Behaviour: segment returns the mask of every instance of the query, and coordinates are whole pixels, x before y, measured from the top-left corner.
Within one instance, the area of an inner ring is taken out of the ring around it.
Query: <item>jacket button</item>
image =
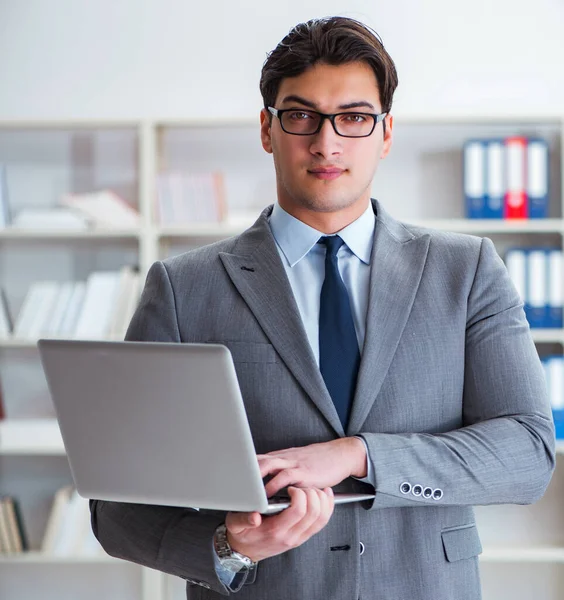
[[[365,546],[361,541],[360,544],[360,556],[362,556],[364,554],[365,550]]]
[[[411,485],[409,482],[405,482],[400,485],[400,489],[401,493],[406,494],[408,494],[411,490]]]

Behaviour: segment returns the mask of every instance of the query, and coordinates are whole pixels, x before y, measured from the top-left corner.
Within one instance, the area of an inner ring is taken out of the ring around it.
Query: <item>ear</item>
[[[261,141],[264,150],[268,153],[272,153],[271,126],[271,115],[263,108],[260,114]]]
[[[393,116],[388,114],[385,118],[385,129],[384,142],[380,159],[384,159],[389,153],[391,149],[393,138]]]

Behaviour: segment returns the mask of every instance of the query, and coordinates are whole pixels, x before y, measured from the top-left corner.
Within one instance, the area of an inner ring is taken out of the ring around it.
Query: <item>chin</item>
[[[311,195],[302,195],[301,197],[297,196],[297,202],[306,209],[318,212],[334,212],[346,209],[352,206],[360,199],[356,196],[352,197],[348,194],[346,195],[330,194],[313,194]]]

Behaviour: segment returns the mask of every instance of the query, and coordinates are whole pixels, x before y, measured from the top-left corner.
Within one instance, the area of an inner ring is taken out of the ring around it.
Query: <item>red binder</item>
[[[506,165],[506,178],[507,184],[504,199],[504,217],[507,219],[524,219],[528,217],[528,203],[526,191],[526,164],[527,138],[515,136],[506,138],[505,143]]]

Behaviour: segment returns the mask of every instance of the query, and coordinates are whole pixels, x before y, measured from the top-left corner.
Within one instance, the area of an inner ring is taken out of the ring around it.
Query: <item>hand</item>
[[[353,476],[359,478],[365,477],[367,473],[367,459],[365,445],[359,438],[349,437],[322,443],[317,443],[302,447],[286,449],[257,456],[262,477],[269,475],[275,475],[265,486],[268,498],[283,488],[291,485],[299,487],[314,487],[320,489],[336,485],[348,477]]]
[[[330,487],[323,490],[312,488],[299,489],[294,487],[289,487],[288,491],[291,501],[290,507],[275,515],[263,517],[259,512],[246,513],[234,512],[228,513],[226,517],[227,538],[232,549],[248,557],[255,562],[280,554],[301,545],[318,532],[327,524],[333,512],[334,506],[333,492]]]

